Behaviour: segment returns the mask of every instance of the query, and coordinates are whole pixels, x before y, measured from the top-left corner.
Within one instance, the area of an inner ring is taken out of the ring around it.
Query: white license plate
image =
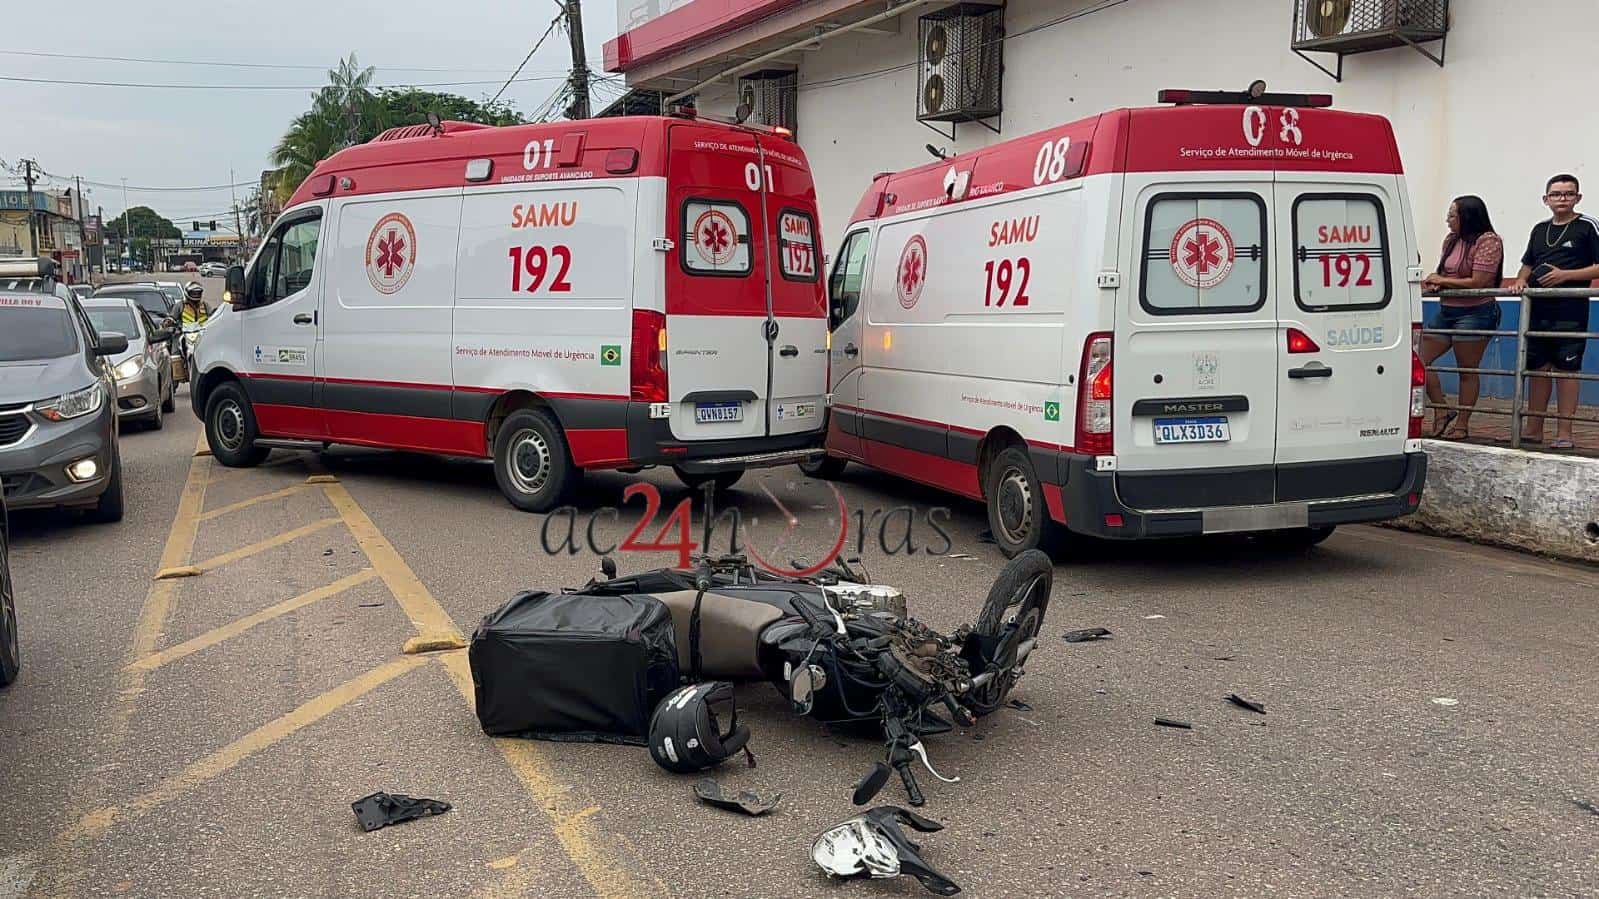
[[[1173,418],[1156,418],[1153,423],[1155,444],[1226,442],[1230,440],[1229,420],[1224,416],[1209,416],[1207,417]]]
[[[742,403],[737,401],[731,402],[697,403],[695,407],[695,420],[699,423],[735,422],[742,420]]]

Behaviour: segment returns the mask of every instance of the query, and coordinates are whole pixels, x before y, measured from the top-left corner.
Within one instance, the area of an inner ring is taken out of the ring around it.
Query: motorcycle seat
[[[783,617],[782,610],[770,604],[707,591],[701,604],[700,615],[700,649],[703,677],[726,680],[761,680],[766,677],[759,660],[760,636],[765,628]],[[690,623],[697,593],[694,589],[652,594],[669,608],[672,615],[679,666],[684,673],[692,671]]]

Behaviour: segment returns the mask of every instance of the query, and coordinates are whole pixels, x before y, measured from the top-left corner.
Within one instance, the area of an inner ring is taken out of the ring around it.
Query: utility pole
[[[78,264],[81,268],[85,281],[91,280],[91,271],[88,264],[88,248],[86,228],[84,220],[86,210],[82,191],[81,176],[74,176],[74,211],[77,222],[80,239],[78,254]]]
[[[37,213],[35,207],[34,186],[35,182],[34,169],[35,161],[28,159],[22,160],[25,171],[24,178],[26,186],[26,195],[28,230],[30,242],[29,256],[38,257]]]
[[[565,0],[564,7],[571,47],[572,67],[569,82],[573,100],[567,110],[567,118],[572,119],[586,119],[590,117],[589,73],[587,68],[581,12],[581,0]]]
[[[128,204],[126,178],[121,178],[122,190],[124,201],[124,226],[123,230],[124,254],[131,262],[133,252],[131,211]]]
[[[237,239],[234,256],[238,257],[242,255],[244,239],[240,209],[236,192],[234,188],[234,172],[230,166],[229,180],[230,192],[233,202],[232,206],[235,219],[235,231]],[[230,259],[231,264],[236,259]]]

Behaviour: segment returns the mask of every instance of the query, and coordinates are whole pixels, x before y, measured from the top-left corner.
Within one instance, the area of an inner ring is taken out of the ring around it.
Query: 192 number
[[[1324,287],[1349,287],[1353,279],[1354,286],[1365,287],[1374,284],[1370,276],[1371,268],[1371,258],[1366,254],[1339,254],[1321,257],[1324,277]],[[1358,275],[1354,272],[1357,266],[1360,270]],[[1338,279],[1336,286],[1334,282],[1335,275]]]
[[[1028,306],[1030,301],[1027,291],[1031,272],[1031,264],[1029,258],[1021,257],[1013,261],[1009,259],[995,261],[991,260],[986,263],[987,285],[985,296],[985,306],[1002,307],[1008,303],[1014,307]]]
[[[785,243],[785,271],[792,276],[808,278],[814,276],[814,254],[813,249],[809,244]]]
[[[512,246],[507,253],[512,261],[511,288],[512,292],[538,292],[545,284],[546,278],[550,273],[552,261],[558,266],[546,289],[552,293],[571,292],[572,287],[567,278],[571,265],[571,251],[566,245],[555,245],[548,248],[536,245],[525,248]],[[527,282],[524,288],[524,272],[527,277]]]

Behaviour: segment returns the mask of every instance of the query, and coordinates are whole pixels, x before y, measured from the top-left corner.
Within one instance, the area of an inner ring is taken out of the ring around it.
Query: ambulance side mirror
[[[248,307],[248,299],[245,294],[244,266],[234,265],[227,268],[225,275],[225,290],[232,302],[240,308]]]

